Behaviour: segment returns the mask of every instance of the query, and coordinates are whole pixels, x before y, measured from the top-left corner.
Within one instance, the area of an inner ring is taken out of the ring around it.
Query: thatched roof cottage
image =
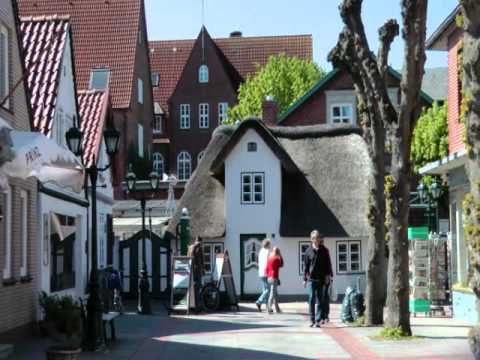
[[[235,285],[239,294],[246,296],[258,293],[261,285],[257,275],[257,256],[262,238],[271,238],[274,245],[280,247],[283,253],[285,264],[281,272],[282,285],[279,291],[285,295],[305,294],[301,279],[303,254],[309,244],[309,233],[316,228],[325,236],[325,242],[330,251],[334,275],[334,291],[341,294],[360,277],[364,287],[368,227],[367,218],[367,198],[371,167],[366,147],[358,127],[347,125],[321,125],[298,127],[266,127],[262,121],[250,118],[239,125],[219,127],[215,132],[198,167],[192,177],[178,206],[178,210],[168,226],[167,234],[174,236],[181,209],[185,207],[190,211],[192,235],[204,238],[204,249],[213,268],[215,251],[228,249],[232,261]]]

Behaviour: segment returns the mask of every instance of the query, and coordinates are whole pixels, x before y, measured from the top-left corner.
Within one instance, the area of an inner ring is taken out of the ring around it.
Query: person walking
[[[202,240],[201,236],[197,236],[194,243],[188,247],[187,256],[192,257],[192,274],[194,297],[194,310],[198,312],[201,310],[201,297],[202,279],[204,275],[204,260]]]
[[[268,284],[268,280],[266,272],[268,258],[270,253],[271,241],[268,239],[264,239],[262,243],[262,248],[259,253],[258,258],[258,274],[260,279],[262,283],[262,292],[258,299],[257,298],[256,304],[258,311],[261,312],[261,308],[262,304],[268,305],[267,304],[269,298],[270,290],[270,285]]]
[[[278,303],[278,295],[277,288],[280,284],[280,278],[279,276],[280,268],[283,267],[283,259],[279,248],[274,246],[272,253],[268,258],[267,263],[267,271],[268,283],[270,286],[270,292],[268,301],[267,305],[268,313],[271,314],[273,313],[272,306],[274,303],[275,307],[276,313],[281,313]]]
[[[323,236],[316,230],[311,231],[311,245],[307,250],[304,257],[304,286],[308,286],[309,296],[309,313],[311,322],[310,327],[319,327],[326,320],[321,317],[325,317],[326,311],[322,312],[322,308],[325,310],[324,303],[325,294],[328,294],[326,287],[330,282],[333,275],[330,257],[328,249],[322,244],[324,243]],[[328,319],[328,314],[326,316]]]

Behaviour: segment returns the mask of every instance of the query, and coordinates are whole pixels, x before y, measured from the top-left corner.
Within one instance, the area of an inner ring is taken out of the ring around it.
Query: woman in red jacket
[[[281,255],[280,249],[278,247],[274,247],[272,253],[269,257],[267,261],[267,265],[266,269],[268,281],[271,287],[270,294],[267,306],[269,314],[273,314],[272,306],[273,302],[275,304],[275,308],[277,313],[281,313],[278,303],[278,297],[277,288],[280,283],[279,276],[279,270],[283,265],[283,259]]]

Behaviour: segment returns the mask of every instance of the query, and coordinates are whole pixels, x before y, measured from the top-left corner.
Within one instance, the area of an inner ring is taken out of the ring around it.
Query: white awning
[[[41,133],[20,131],[11,130],[10,133],[10,144],[8,144],[8,139],[4,139],[2,146],[10,145],[13,152],[13,158],[7,160],[0,168],[0,174],[1,182],[5,182],[7,176],[25,179],[33,176],[43,183],[54,183],[63,188],[69,188],[78,193],[81,191],[84,183],[84,169],[80,159],[67,149],[58,145],[58,144]]]
[[[440,160],[429,163],[425,165],[418,170],[421,175],[443,175],[454,169],[465,165],[467,158],[465,149],[459,151],[445,157]]]

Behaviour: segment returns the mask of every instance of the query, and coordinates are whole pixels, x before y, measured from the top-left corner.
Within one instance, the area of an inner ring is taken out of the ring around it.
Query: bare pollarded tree
[[[466,131],[466,145],[468,160],[467,170],[470,186],[470,193],[466,197],[464,202],[465,226],[465,233],[470,253],[470,260],[473,270],[473,274],[470,284],[477,298],[477,309],[480,308],[480,185],[480,60],[480,2],[476,0],[460,0],[464,32],[463,45],[463,85],[462,94],[465,98],[461,101],[466,105],[465,123]],[[470,344],[476,359],[480,358],[480,326],[476,325],[470,333]]]
[[[409,291],[408,264],[408,241],[407,237],[410,182],[412,171],[410,160],[410,148],[413,129],[420,113],[420,89],[424,72],[427,0],[401,0],[402,26],[402,36],[405,42],[404,65],[400,88],[400,105],[397,113],[388,96],[386,77],[389,50],[392,42],[399,32],[399,26],[395,20],[389,20],[379,29],[380,45],[377,56],[370,50],[361,16],[362,0],[344,0],[340,6],[340,13],[345,26],[340,35],[337,44],[328,56],[335,67],[346,69],[352,76],[358,100],[358,112],[366,141],[372,161],[373,180],[370,186],[370,211],[368,215],[371,227],[368,252],[369,256],[366,299],[367,303],[366,324],[382,324],[383,318],[384,290],[387,285],[387,327],[400,328],[407,334],[411,334],[408,304]],[[388,188],[390,201],[389,242],[389,254],[387,284],[385,284],[385,194],[385,140],[391,145],[391,180]]]

